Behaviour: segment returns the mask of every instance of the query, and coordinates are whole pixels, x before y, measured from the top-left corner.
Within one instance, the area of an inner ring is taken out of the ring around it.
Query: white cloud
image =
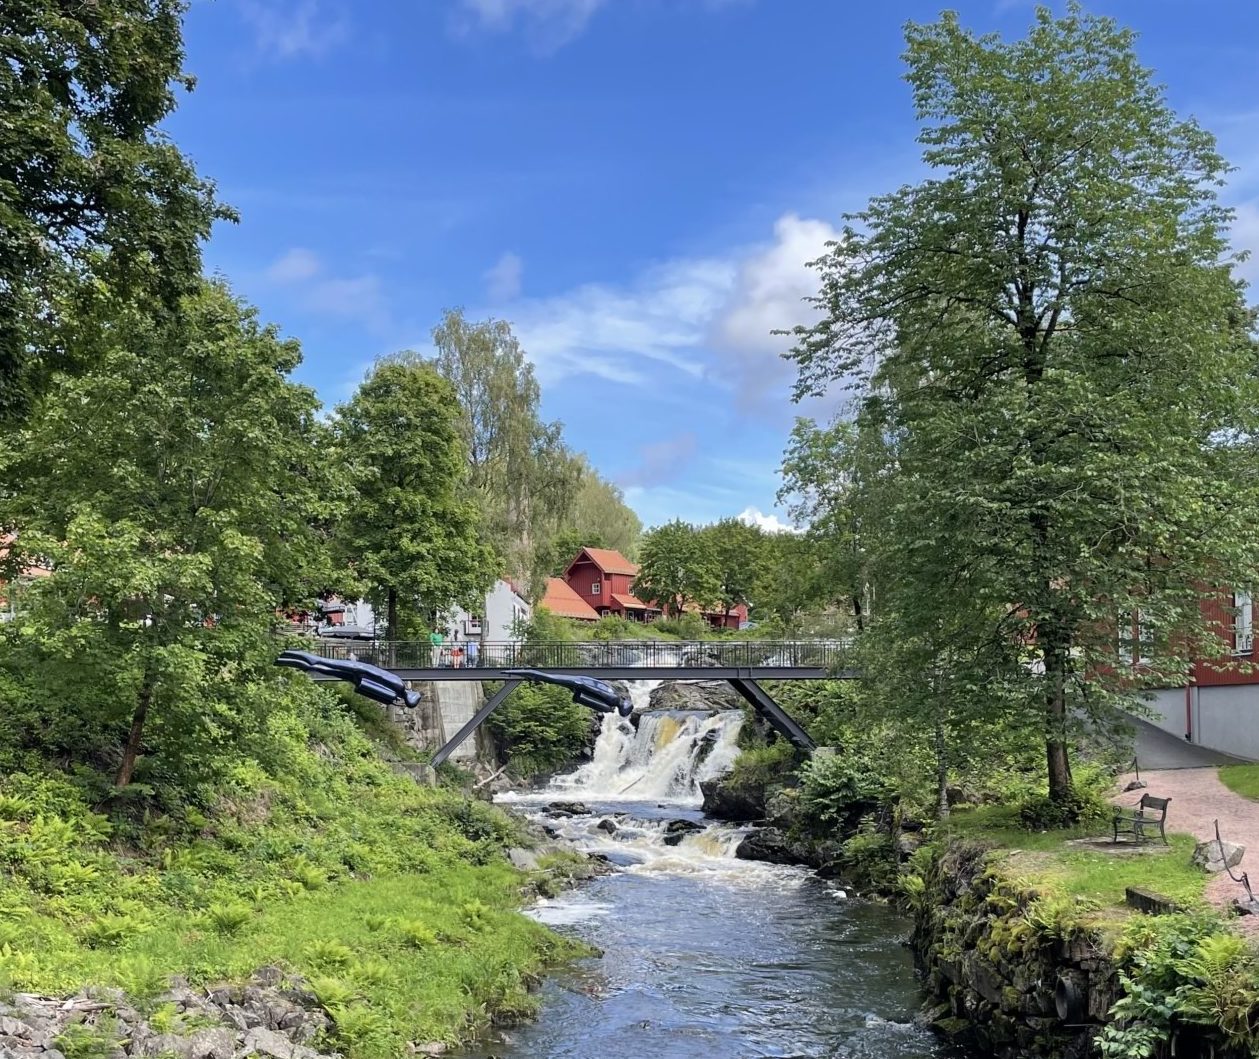
[[[616,476],[616,483],[626,489],[652,487],[673,479],[693,459],[698,447],[698,437],[689,431],[672,438],[646,444],[640,447],[640,461],[634,468]]]
[[[782,404],[793,375],[791,366],[780,358],[791,340],[770,334],[814,318],[802,298],[817,289],[817,277],[808,266],[839,233],[828,223],[787,214],[775,224],[772,240],[720,256],[678,259],[648,268],[624,285],[588,284],[546,299],[526,299],[512,306],[509,315],[544,384],[577,375],[592,375],[615,383],[659,387],[673,375],[676,381],[699,380],[734,392],[741,409]]]
[[[796,528],[781,520],[778,516],[773,514],[767,515],[754,506],[748,506],[736,518],[747,525],[756,526],[769,533],[793,533],[797,532]]]
[[[316,253],[304,248],[293,248],[276,260],[266,271],[266,275],[269,280],[279,283],[292,283],[312,278],[322,270],[322,263]]]
[[[793,367],[780,356],[792,345],[790,337],[773,335],[774,330],[786,330],[798,324],[813,322],[818,314],[804,300],[818,291],[818,275],[807,265],[822,255],[828,242],[837,240],[841,233],[826,221],[785,214],[774,224],[774,241],[745,257],[739,265],[736,282],[728,300],[713,322],[712,344],[722,355],[718,375],[735,378],[737,398],[746,406],[758,404],[765,396],[775,396],[793,377]]]
[[[256,50],[268,57],[284,60],[305,56],[319,58],[345,39],[349,31],[345,12],[327,6],[319,0],[299,0],[290,4],[277,0],[237,0],[243,18],[253,31]]]
[[[648,269],[628,285],[588,284],[551,298],[528,299],[513,307],[510,314],[517,335],[532,359],[544,384],[572,376],[590,375],[620,384],[643,384],[660,382],[662,369],[694,379],[702,378],[705,370],[702,345],[709,325],[733,283],[733,269],[721,260],[686,260]]]
[[[517,254],[505,251],[485,275],[488,296],[493,302],[513,301],[521,295],[522,287],[523,261]]]
[[[1249,258],[1237,268],[1237,272],[1251,284],[1252,289],[1259,285],[1259,199],[1254,199],[1234,205],[1235,215],[1232,231],[1232,244],[1235,250],[1249,253]]]
[[[464,32],[472,29],[493,32],[510,32],[519,25],[530,35],[536,47],[545,52],[555,51],[579,36],[586,28],[599,10],[610,5],[612,0],[457,0],[456,28]],[[715,10],[747,3],[754,0],[689,0],[704,9]],[[680,0],[661,0],[660,6],[667,9],[678,4]]]
[[[356,320],[378,333],[385,333],[390,328],[390,315],[383,283],[378,275],[369,272],[356,276],[331,276],[324,262],[315,252],[302,248],[293,248],[282,255],[264,271],[267,279],[290,290],[300,305],[310,313]]]

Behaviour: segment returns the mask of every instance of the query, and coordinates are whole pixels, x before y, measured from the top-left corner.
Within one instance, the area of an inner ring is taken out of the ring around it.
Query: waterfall
[[[605,715],[591,760],[571,774],[557,778],[547,792],[552,795],[593,800],[667,801],[675,804],[698,806],[702,801],[700,781],[718,776],[729,769],[738,753],[737,738],[744,716],[736,710],[712,714],[659,711],[642,714],[636,728],[630,721],[613,714]],[[631,698],[637,709],[649,699],[651,687],[643,689],[631,683]]]

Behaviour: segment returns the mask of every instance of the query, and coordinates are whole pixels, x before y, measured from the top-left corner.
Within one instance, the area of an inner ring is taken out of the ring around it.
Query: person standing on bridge
[[[479,655],[479,643],[476,639],[471,639],[467,642],[466,649],[466,663],[469,668],[476,668]]]
[[[435,629],[430,635],[431,652],[432,656],[431,663],[434,667],[442,667],[442,653],[443,637],[440,631]]]

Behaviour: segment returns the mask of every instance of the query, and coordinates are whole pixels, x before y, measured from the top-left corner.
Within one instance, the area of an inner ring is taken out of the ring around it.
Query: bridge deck
[[[365,641],[321,639],[303,647],[323,657],[367,662],[387,668],[406,680],[427,681],[505,680],[504,670],[528,668],[614,680],[730,679],[783,680],[853,679],[857,674],[846,665],[847,641],[600,641],[581,643],[478,643],[470,660],[468,641],[437,646],[421,641]]]

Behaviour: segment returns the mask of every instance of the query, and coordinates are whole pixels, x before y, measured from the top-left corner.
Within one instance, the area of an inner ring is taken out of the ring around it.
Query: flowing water
[[[539,1021],[507,1031],[502,1040],[461,1054],[470,1059],[703,1059],[850,1057],[865,1059],[924,1059],[947,1054],[914,1018],[920,1000],[908,950],[901,944],[908,925],[884,907],[849,898],[840,886],[803,869],[737,860],[733,854],[746,830],[703,818],[699,781],[730,768],[742,714],[643,713],[637,727],[616,717],[606,718],[591,762],[537,794],[511,801],[558,836],[587,851],[606,855],[619,870],[534,909],[535,918],[587,940],[605,954],[547,980]],[[570,815],[549,808],[551,803],[580,800],[591,812]],[[645,706],[654,683],[630,684],[636,707]]]

